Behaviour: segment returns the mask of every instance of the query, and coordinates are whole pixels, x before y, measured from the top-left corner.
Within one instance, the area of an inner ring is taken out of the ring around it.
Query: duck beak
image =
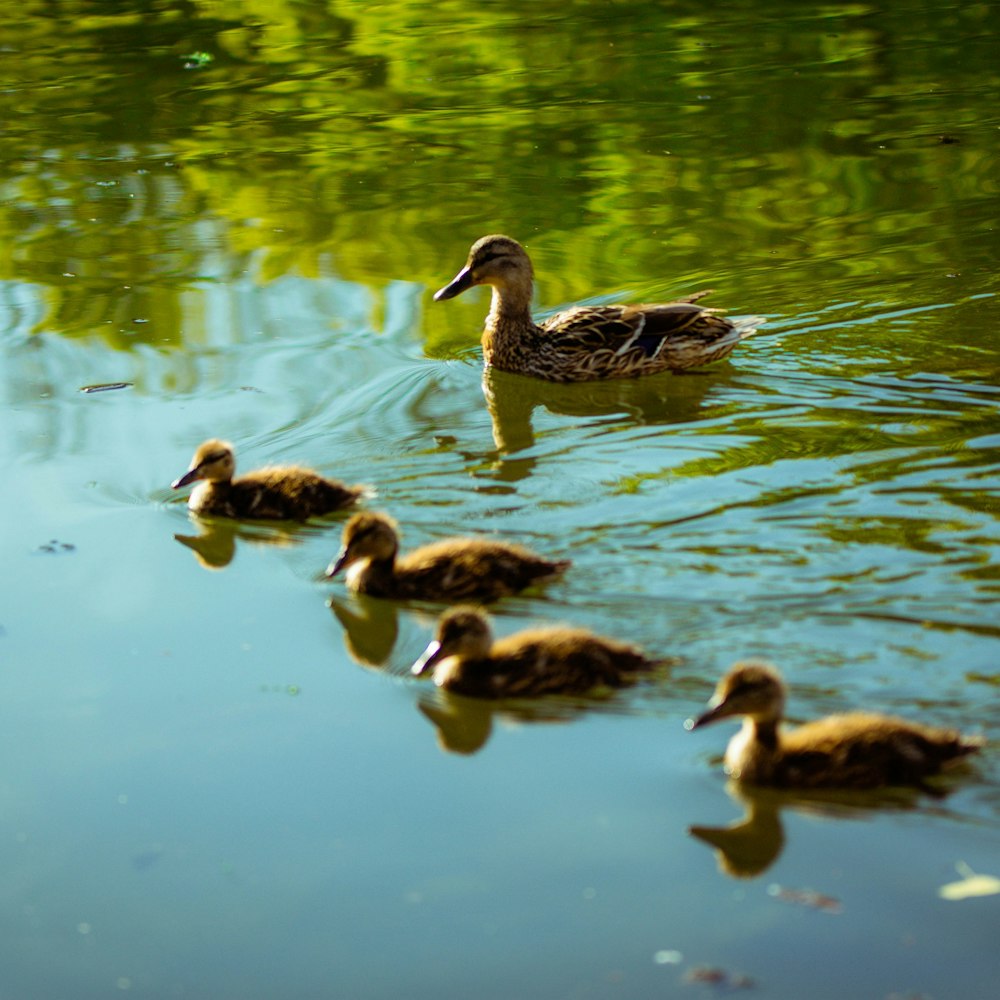
[[[443,656],[441,643],[437,640],[433,640],[426,648],[419,658],[411,667],[411,673],[415,676],[421,676],[431,669]]]
[[[721,701],[715,704],[710,704],[709,709],[704,712],[695,719],[688,719],[685,723],[685,728],[690,731],[712,723],[726,717],[730,714],[725,701]]]
[[[434,301],[438,301],[450,299],[462,293],[475,284],[470,266],[466,266],[461,270],[449,284],[436,292],[434,296]]]
[[[199,467],[194,467],[173,482],[171,485],[173,489],[181,488],[202,477]]]
[[[349,561],[349,554],[346,545],[339,553],[335,560],[331,561],[325,572],[325,578],[332,578],[342,571]]]

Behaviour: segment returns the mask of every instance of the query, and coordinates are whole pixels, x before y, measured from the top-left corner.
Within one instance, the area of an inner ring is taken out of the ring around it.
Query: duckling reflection
[[[482,698],[517,698],[553,694],[584,693],[627,686],[636,682],[642,674],[664,665],[664,661],[652,659],[636,646],[598,635],[585,629],[557,626],[527,630],[495,641],[488,616],[475,608],[459,607],[445,612],[439,620],[435,638],[411,668],[416,677],[432,670],[435,685],[452,692]]]
[[[423,546],[403,556],[398,556],[399,540],[396,522],[385,514],[366,512],[352,516],[344,528],[341,551],[325,572],[331,578],[347,568],[347,584],[352,591],[376,597],[436,601],[473,600],[489,601],[515,594],[534,584],[540,584],[562,574],[570,565],[570,560],[549,560],[520,545],[484,538],[453,538]]]
[[[729,781],[725,790],[736,802],[744,807],[745,814],[743,818],[724,827],[692,825],[687,832],[714,848],[718,866],[720,871],[735,878],[753,878],[763,873],[777,860],[783,850],[785,839],[779,804],[782,800],[779,793],[769,789],[746,785],[736,781]]]
[[[708,710],[687,725],[691,730],[724,718],[743,716],[742,729],[730,740],[725,753],[725,769],[733,778],[755,784],[789,788],[843,788],[866,789],[909,784],[938,795],[924,780],[980,748],[983,741],[957,732],[875,713],[855,712],[828,716],[791,729],[781,729],[787,687],[775,667],[765,661],[749,660],[736,663],[718,684]]]
[[[423,694],[418,702],[419,711],[435,726],[438,745],[447,752],[463,755],[473,755],[484,747],[492,734],[494,718],[515,725],[530,723],[567,723],[583,715],[592,708],[592,704],[576,704],[567,701],[506,704],[501,707],[491,701],[454,694],[446,690],[436,688]]]
[[[194,517],[194,521],[199,529],[199,535],[174,534],[175,540],[193,551],[199,564],[206,569],[217,570],[225,568],[234,559],[237,549],[237,538],[252,544],[264,545],[289,546],[297,543],[297,537],[291,532],[269,528],[265,534],[256,528],[242,525],[236,521],[225,519],[205,519]]]
[[[578,382],[599,379],[626,378],[698,367],[725,357],[764,322],[763,317],[725,318],[718,310],[695,304],[710,293],[709,289],[669,303],[638,305],[578,306],[559,311],[540,326],[532,320],[533,267],[524,247],[510,237],[498,234],[482,237],[471,248],[465,265],[450,283],[435,294],[435,301],[449,299],[478,284],[492,286],[491,308],[485,322],[482,343],[485,365],[554,382]]]
[[[387,664],[397,641],[399,628],[397,607],[389,602],[370,598],[363,595],[357,595],[349,603],[331,596],[326,603],[344,630],[344,641],[345,649],[354,661],[364,667],[381,669]]]
[[[314,516],[321,516],[353,505],[371,491],[367,487],[346,485],[338,481],[325,478],[312,470],[297,466],[274,466],[252,471],[234,480],[235,460],[233,446],[223,440],[211,439],[198,446],[187,472],[172,483],[172,488],[177,489],[199,480],[189,499],[187,507],[196,514],[253,519],[304,520]]]

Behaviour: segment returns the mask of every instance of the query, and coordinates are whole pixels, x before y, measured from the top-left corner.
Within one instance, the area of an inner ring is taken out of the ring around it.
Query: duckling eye
[[[213,463],[223,461],[227,456],[227,452],[218,452],[220,453],[215,453],[209,456],[205,459],[205,463]]]

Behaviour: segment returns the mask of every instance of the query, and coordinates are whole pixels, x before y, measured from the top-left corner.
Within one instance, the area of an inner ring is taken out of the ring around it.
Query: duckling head
[[[351,517],[345,525],[342,535],[342,546],[336,558],[329,564],[325,576],[331,579],[347,567],[363,559],[382,561],[393,559],[398,549],[398,538],[395,521],[385,514],[369,512],[362,512]]]
[[[439,620],[435,637],[411,668],[413,676],[420,676],[432,669],[438,662],[453,656],[471,659],[477,659],[486,657],[492,644],[492,630],[488,617],[477,609],[466,607],[458,607],[445,612]]]
[[[489,285],[502,290],[509,290],[516,287],[526,291],[527,298],[530,299],[533,270],[530,259],[522,246],[512,238],[497,234],[481,238],[471,247],[466,264],[450,283],[435,293],[434,300],[439,301],[455,297],[475,285]]]
[[[744,660],[736,663],[720,681],[706,711],[690,724],[688,728],[695,729],[724,718],[739,716],[747,717],[761,723],[776,722],[781,719],[784,711],[785,687],[780,675],[774,665],[762,660]]]
[[[217,439],[211,439],[202,443],[197,449],[187,472],[172,483],[172,488],[177,489],[197,480],[207,480],[213,482],[228,482],[233,478],[235,471],[234,447],[228,442]]]

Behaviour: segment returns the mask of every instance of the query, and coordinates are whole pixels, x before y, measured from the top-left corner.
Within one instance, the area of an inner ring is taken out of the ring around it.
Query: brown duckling
[[[429,544],[398,558],[399,541],[396,522],[385,514],[365,512],[352,516],[343,529],[341,552],[327,569],[326,576],[331,578],[347,568],[347,586],[355,592],[383,598],[443,601],[466,600],[493,600],[510,595],[560,574],[570,566],[570,560],[547,560],[522,546],[501,541],[477,538],[455,538]]]
[[[532,320],[530,309],[533,290],[533,268],[527,253],[517,241],[504,235],[489,235],[478,240],[470,250],[466,264],[449,284],[435,293],[434,300],[451,299],[475,285],[492,285],[492,301],[482,337],[485,365],[557,382],[571,382],[634,376],[699,367],[725,357],[765,321],[761,316],[729,320],[717,310],[694,304],[711,291],[703,291],[670,303],[637,305],[578,306],[563,310],[539,325]]]
[[[708,710],[687,726],[692,729],[735,715],[745,718],[741,730],[729,742],[725,756],[725,769],[732,777],[755,784],[791,788],[873,788],[912,784],[925,789],[924,779],[942,769],[951,761],[977,751],[983,740],[965,736],[954,730],[933,727],[882,714],[859,712],[831,715],[791,729],[780,728],[787,689],[778,671],[766,661],[749,660],[736,663],[718,684]]]
[[[237,518],[303,520],[349,507],[370,492],[363,486],[348,486],[338,481],[327,479],[309,469],[296,466],[275,466],[252,471],[234,480],[235,464],[233,446],[223,440],[211,439],[198,446],[188,472],[172,483],[174,490],[201,479],[189,497],[188,508],[196,514]]]
[[[439,620],[435,638],[410,670],[418,677],[432,669],[435,684],[448,691],[480,698],[513,698],[552,694],[586,693],[597,688],[617,688],[634,683],[640,673],[650,671],[661,662],[651,659],[635,646],[597,635],[585,629],[558,627],[532,629],[494,641],[490,622],[486,615],[476,609],[461,607],[447,610]]]

